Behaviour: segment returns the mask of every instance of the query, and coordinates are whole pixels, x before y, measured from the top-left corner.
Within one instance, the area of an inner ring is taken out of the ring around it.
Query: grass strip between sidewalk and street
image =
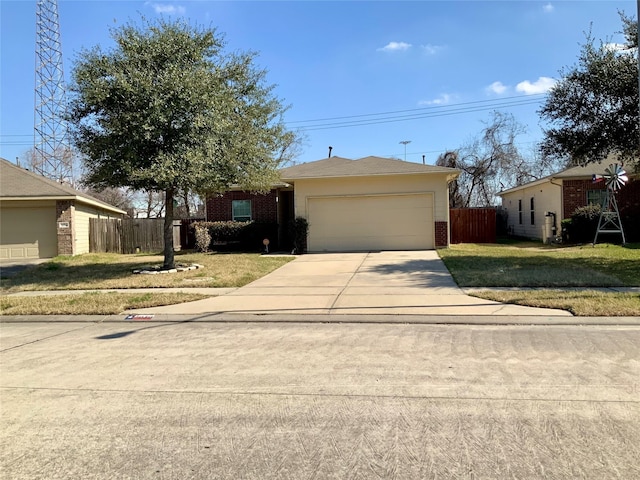
[[[0,314],[5,315],[106,315],[119,314],[126,310],[168,305],[194,301],[208,298],[207,295],[187,293],[151,293],[88,292],[80,294],[69,294],[38,296],[5,296],[0,299]]]
[[[606,292],[586,289],[577,291],[573,290],[559,291],[561,290],[525,290],[511,291],[485,290],[473,291],[470,295],[489,300],[512,304],[527,306],[560,309],[568,311],[576,316],[601,316],[605,317],[628,316],[640,316],[640,294],[634,293]]]

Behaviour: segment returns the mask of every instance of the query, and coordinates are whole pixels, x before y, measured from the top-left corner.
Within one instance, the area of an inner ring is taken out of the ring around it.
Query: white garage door
[[[410,195],[393,195],[309,198],[308,202],[309,228],[308,251],[402,250],[434,249],[433,198],[431,194],[412,194]]]
[[[49,258],[57,255],[56,211],[55,207],[25,208],[16,208],[4,207],[0,213],[0,258],[6,260],[15,260],[33,258]]]

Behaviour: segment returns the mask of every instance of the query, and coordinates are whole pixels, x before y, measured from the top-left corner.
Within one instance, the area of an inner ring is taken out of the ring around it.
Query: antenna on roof
[[[404,161],[406,161],[406,157],[407,153],[406,154],[407,144],[411,143],[411,140],[402,140],[404,141],[400,141],[399,143],[404,145]]]
[[[332,151],[333,147],[331,146],[328,147],[329,149],[328,159],[329,157],[330,159]]]

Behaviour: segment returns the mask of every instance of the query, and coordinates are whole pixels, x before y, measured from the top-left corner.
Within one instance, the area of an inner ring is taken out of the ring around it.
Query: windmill
[[[606,186],[605,193],[597,228],[593,243],[594,247],[600,233],[621,233],[623,246],[626,242],[618,208],[616,198],[616,193],[625,185],[628,180],[625,170],[619,164],[610,164],[605,170],[604,175],[593,175],[593,181],[604,180]]]

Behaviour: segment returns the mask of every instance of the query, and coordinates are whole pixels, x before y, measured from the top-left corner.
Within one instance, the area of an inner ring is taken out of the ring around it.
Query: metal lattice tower
[[[36,53],[35,76],[35,106],[33,167],[36,172],[61,183],[73,184],[73,155],[70,147],[68,126],[64,118],[66,110],[66,99],[57,0],[37,0],[36,15]]]

